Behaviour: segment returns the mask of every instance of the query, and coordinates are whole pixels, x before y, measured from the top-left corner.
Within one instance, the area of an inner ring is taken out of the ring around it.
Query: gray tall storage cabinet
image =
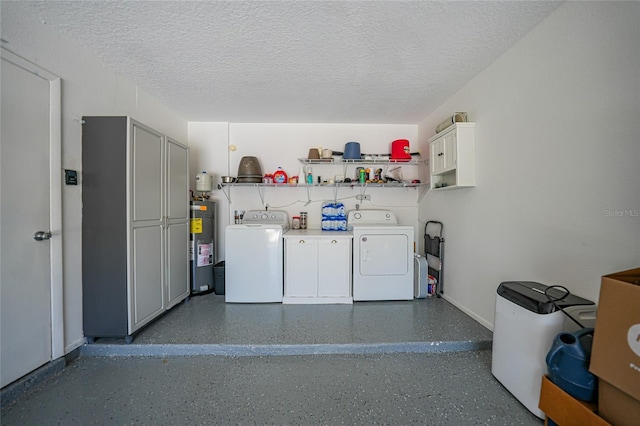
[[[82,156],[83,167],[82,180],[83,190],[82,237],[83,320],[84,333],[90,342],[97,337],[124,337],[127,342],[131,342],[136,331],[189,295],[189,196],[188,147],[179,143],[128,117],[83,117]]]

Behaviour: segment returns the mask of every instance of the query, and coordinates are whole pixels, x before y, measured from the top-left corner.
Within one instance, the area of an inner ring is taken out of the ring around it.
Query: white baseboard
[[[486,328],[493,332],[493,324],[487,321],[457,301],[446,294],[443,294],[442,297],[449,302],[469,316],[475,320]]]
[[[87,342],[86,341],[85,337],[82,337],[65,346],[65,354],[67,354],[71,352],[77,348],[85,344]]]

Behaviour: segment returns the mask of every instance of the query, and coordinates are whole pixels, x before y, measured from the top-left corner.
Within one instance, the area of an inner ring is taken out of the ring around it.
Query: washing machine
[[[225,230],[225,302],[232,303],[260,303],[283,302],[283,274],[284,252],[283,234],[288,230],[289,219],[287,213],[283,211],[249,210],[244,216],[243,223],[239,224],[228,225]]]
[[[353,301],[410,300],[414,298],[414,226],[399,225],[395,213],[388,210],[355,210],[349,212],[347,220],[348,228],[353,234]]]

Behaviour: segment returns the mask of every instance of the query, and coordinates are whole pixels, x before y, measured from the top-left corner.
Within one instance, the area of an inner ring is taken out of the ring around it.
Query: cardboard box
[[[640,402],[612,385],[601,379],[599,382],[599,415],[608,421],[612,424],[622,426],[637,426],[640,421]]]
[[[596,412],[598,407],[594,403],[577,400],[552,382],[547,376],[543,376],[540,396],[539,407],[546,415],[548,420],[550,419],[560,426],[606,426],[610,424],[602,418]],[[549,424],[546,420],[544,424]]]
[[[640,268],[604,276],[602,278],[590,365],[590,371],[600,378],[600,384],[604,384],[599,391],[599,407],[601,416],[615,424],[624,425],[637,425],[640,411]]]

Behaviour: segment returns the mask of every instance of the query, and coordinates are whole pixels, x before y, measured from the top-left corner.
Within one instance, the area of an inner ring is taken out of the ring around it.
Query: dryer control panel
[[[348,213],[347,222],[349,227],[360,225],[397,225],[398,223],[397,218],[394,212],[387,210],[353,210]]]

